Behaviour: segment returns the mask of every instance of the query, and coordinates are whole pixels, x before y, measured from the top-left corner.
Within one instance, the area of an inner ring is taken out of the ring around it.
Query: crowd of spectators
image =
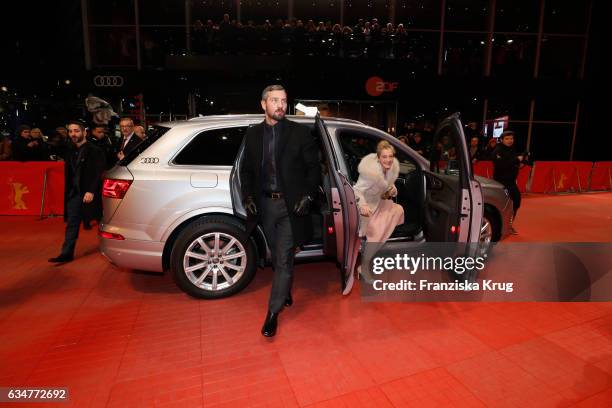
[[[456,159],[456,150],[448,138],[442,138],[434,147],[433,142],[435,128],[431,122],[427,121],[417,124],[413,122],[405,123],[397,139],[407,145],[424,157],[430,160],[432,149],[436,151],[436,157],[445,160],[451,160]],[[464,129],[464,133],[469,155],[472,162],[493,160],[493,153],[498,143],[494,137],[486,138],[479,129],[477,122],[468,122]]]
[[[46,136],[40,128],[24,124],[17,127],[13,135],[0,133],[0,161],[65,161],[72,144],[68,136],[68,129],[64,126],[58,126],[52,131],[50,136]],[[117,160],[116,155],[120,148],[121,138],[117,138],[113,129],[103,125],[92,124],[87,130],[87,137],[89,141],[97,145],[104,151],[107,158],[107,166],[112,167]],[[140,125],[134,125],[133,134],[140,140],[146,138],[145,128]]]
[[[368,21],[361,18],[354,26],[342,26],[336,23],[319,21],[294,19],[287,20],[279,19],[275,21],[266,20],[262,25],[256,25],[252,20],[244,24],[232,19],[226,14],[221,22],[196,20],[192,29],[192,51],[201,55],[246,54],[269,55],[312,55],[343,57],[365,57],[395,59],[418,59],[417,47],[423,47],[423,43],[414,35],[409,35],[403,24],[381,23],[375,18]]]

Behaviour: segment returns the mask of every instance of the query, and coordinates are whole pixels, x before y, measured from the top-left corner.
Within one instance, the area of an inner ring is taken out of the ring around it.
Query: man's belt
[[[283,197],[283,193],[281,192],[272,192],[264,191],[264,196],[267,197],[274,199],[279,199]]]

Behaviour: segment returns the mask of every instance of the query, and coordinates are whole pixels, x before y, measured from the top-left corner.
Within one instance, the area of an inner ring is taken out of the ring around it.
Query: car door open
[[[317,113],[315,120],[315,127],[321,135],[324,150],[331,168],[330,172],[332,180],[332,206],[333,216],[336,233],[336,258],[340,266],[341,274],[342,292],[345,296],[350,293],[354,282],[353,272],[357,258],[360,244],[358,235],[359,219],[355,195],[348,177],[340,170],[338,155],[333,148],[331,138],[323,121]]]
[[[473,244],[465,247],[475,250],[479,241],[483,210],[482,194],[479,183],[473,176],[471,163],[460,119],[458,114],[453,114],[442,121],[435,133],[430,160],[430,170],[425,172],[426,194],[424,217],[425,237],[428,242],[456,242]]]

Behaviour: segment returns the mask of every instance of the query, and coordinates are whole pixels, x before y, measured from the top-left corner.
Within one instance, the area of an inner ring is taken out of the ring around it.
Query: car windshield
[[[121,166],[126,166],[131,163],[134,159],[144,151],[156,141],[165,133],[170,130],[170,128],[161,126],[154,126],[147,131],[147,137],[143,140],[127,155],[121,160],[117,164]]]

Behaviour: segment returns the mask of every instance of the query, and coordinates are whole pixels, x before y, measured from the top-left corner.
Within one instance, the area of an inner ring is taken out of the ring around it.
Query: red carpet
[[[362,303],[358,291],[346,298],[341,298],[337,271],[330,262],[297,266],[294,287],[295,304],[281,315],[279,332],[272,341],[258,334],[266,311],[271,269],[260,270],[251,285],[240,295],[219,301],[197,301],[180,292],[169,277],[114,268],[96,251],[97,239],[94,231],[82,231],[75,263],[51,267],[45,260],[58,253],[63,236],[62,219],[37,220],[29,217],[0,217],[3,234],[0,284],[0,387],[68,386],[71,401],[41,406],[108,407],[289,407],[302,406],[345,407],[612,407],[612,303]],[[565,196],[526,196],[515,225],[520,234],[511,241],[610,241],[612,234],[612,193]],[[0,404],[4,406],[26,407],[40,404]]]

